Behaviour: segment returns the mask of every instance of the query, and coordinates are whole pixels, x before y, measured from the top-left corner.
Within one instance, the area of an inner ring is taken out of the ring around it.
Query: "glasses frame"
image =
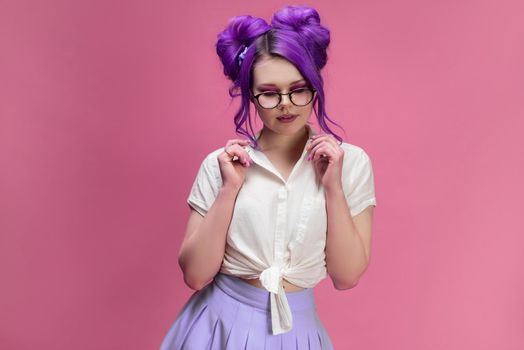
[[[292,104],[298,107],[303,107],[308,105],[313,101],[315,97],[316,89],[314,89],[307,87],[300,87],[287,93],[283,93],[274,91],[271,91],[271,93],[275,93],[279,95],[279,100],[277,104],[273,107],[268,108],[261,105],[259,101],[259,97],[265,93],[265,92],[260,93],[256,95],[255,96],[251,90],[252,99],[253,97],[257,102],[260,107],[264,109],[273,109],[277,107],[281,104],[283,95],[289,95],[289,99]],[[310,101],[304,105],[298,105],[294,103],[291,97],[291,96],[296,90],[306,89],[311,91],[312,93],[312,97]]]

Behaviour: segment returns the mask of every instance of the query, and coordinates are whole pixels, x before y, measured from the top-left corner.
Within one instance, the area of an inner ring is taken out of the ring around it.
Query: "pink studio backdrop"
[[[189,210],[185,201],[200,162],[206,154],[234,136],[232,117],[238,104],[228,105],[227,84],[214,49],[216,35],[233,15],[252,14],[270,20],[272,13],[286,3],[278,1],[181,2],[157,1],[1,1],[0,7],[0,349],[157,349],[174,318],[193,291],[185,286],[176,259]],[[332,32],[328,64],[324,72],[328,113],[344,126],[346,141],[363,147],[373,159],[377,198],[371,264],[356,289],[336,291],[328,278],[315,288],[319,313],[337,349],[448,349],[496,349],[515,350],[524,348],[524,226],[522,222],[524,164],[523,119],[524,5],[523,1],[405,0],[401,1],[310,1]]]

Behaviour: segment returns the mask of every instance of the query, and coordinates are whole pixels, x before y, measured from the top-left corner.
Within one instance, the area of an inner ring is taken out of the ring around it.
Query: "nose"
[[[292,103],[290,99],[290,95],[288,94],[284,95],[281,95],[281,98],[280,105],[291,105]]]

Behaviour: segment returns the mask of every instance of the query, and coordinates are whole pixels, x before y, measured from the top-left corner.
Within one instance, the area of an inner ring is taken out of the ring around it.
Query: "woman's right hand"
[[[217,156],[219,163],[220,170],[223,182],[223,186],[238,189],[242,186],[245,178],[245,169],[253,164],[252,160],[244,147],[249,144],[249,140],[236,139],[232,139],[227,141],[224,151]],[[234,156],[236,160],[232,160]]]

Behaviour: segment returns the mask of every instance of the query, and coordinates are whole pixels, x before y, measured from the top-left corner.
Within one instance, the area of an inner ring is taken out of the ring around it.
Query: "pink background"
[[[232,117],[238,104],[229,105],[226,80],[214,49],[216,35],[233,15],[250,14],[270,20],[271,14],[285,3],[278,1],[229,1],[226,6],[216,1],[1,1],[0,5],[0,349],[157,349],[167,330],[192,291],[184,285],[176,257],[189,210],[185,200],[202,158],[234,135]],[[325,76],[328,113],[346,128],[345,141],[363,147],[373,160],[377,197],[371,265],[356,288],[340,292],[326,279],[315,288],[319,312],[337,349],[524,349],[524,227],[522,219],[524,188],[524,121],[524,1],[425,0],[369,1],[307,2],[319,10],[324,24],[333,32]]]

